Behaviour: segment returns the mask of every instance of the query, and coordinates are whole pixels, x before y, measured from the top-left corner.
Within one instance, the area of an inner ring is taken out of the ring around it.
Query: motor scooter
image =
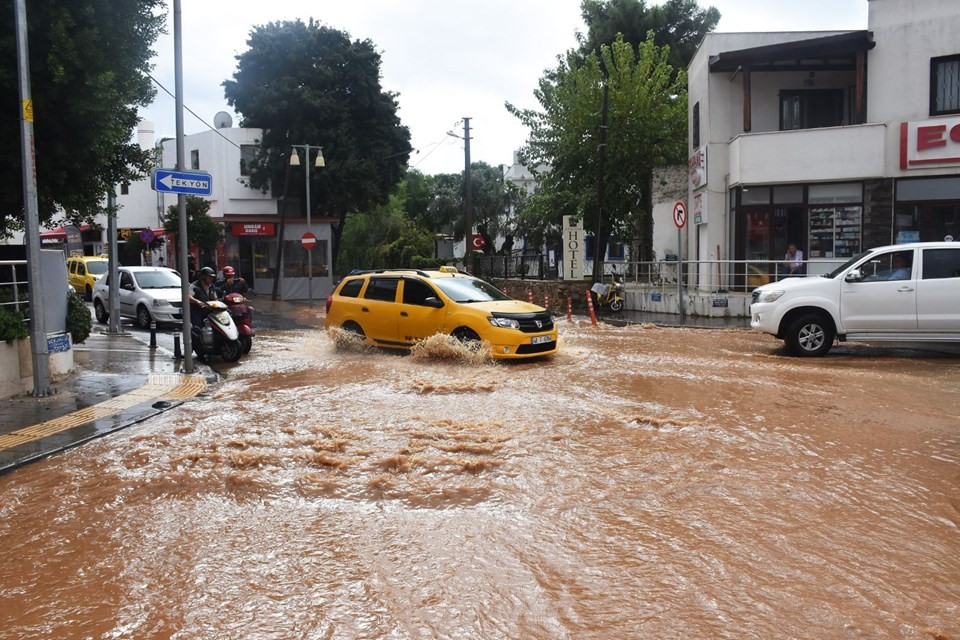
[[[241,293],[236,292],[227,294],[223,299],[227,306],[229,312],[233,319],[238,331],[243,353],[245,354],[249,353],[252,347],[252,341],[255,333],[252,327],[252,314],[254,309],[249,303],[248,299]]]
[[[212,355],[219,355],[225,362],[236,362],[244,354],[237,327],[233,320],[225,303],[220,301],[209,301],[207,305],[207,311],[202,326],[193,325],[191,332],[193,349],[199,357],[206,357]]]
[[[623,296],[624,286],[622,282],[615,273],[612,275],[612,284],[596,283],[590,288],[594,298],[594,305],[599,308],[607,307],[614,312],[619,312],[623,310],[624,304],[624,300]]]

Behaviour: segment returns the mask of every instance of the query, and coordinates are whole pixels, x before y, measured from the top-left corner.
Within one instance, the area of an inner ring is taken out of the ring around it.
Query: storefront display
[[[858,206],[838,207],[811,208],[809,214],[809,258],[841,258],[852,257],[860,252],[861,242],[861,223],[862,207]]]

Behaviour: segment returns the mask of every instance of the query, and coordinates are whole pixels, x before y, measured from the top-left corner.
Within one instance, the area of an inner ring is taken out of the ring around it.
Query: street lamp
[[[325,161],[323,156],[321,147],[309,145],[291,145],[293,148],[289,162],[291,166],[300,166],[300,159],[296,148],[303,148],[306,156],[305,172],[306,188],[306,203],[307,231],[311,232],[311,209],[310,186],[310,165],[309,161],[311,150],[316,150],[317,154],[314,165],[315,167],[320,168],[325,167]],[[312,278],[313,274],[312,263],[312,249],[307,249],[308,257],[308,280],[309,304],[313,305],[313,299]]]

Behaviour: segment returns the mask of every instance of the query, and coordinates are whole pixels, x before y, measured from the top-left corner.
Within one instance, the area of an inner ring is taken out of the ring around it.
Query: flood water
[[[0,477],[0,638],[622,639],[641,638],[960,638],[960,359],[899,350],[840,346],[825,359],[790,359],[771,337],[744,331],[617,327],[561,321],[561,353],[548,361],[506,364],[462,357],[438,344],[411,356],[337,346],[322,330],[259,335],[254,352],[208,395],[126,430]]]

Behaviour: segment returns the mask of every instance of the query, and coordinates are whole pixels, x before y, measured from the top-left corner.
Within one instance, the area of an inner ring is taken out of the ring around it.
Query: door
[[[877,253],[858,265],[864,277],[860,282],[843,282],[841,286],[840,312],[842,324],[847,332],[893,332],[916,331],[918,327],[917,316],[917,291],[916,270],[913,259],[914,250]]]
[[[922,249],[921,258],[922,269],[921,278],[917,283],[917,309],[919,330],[960,333],[960,247],[956,248],[938,248]]]
[[[438,295],[426,282],[413,278],[404,278],[402,286],[398,325],[399,336],[403,341],[411,343],[427,338],[443,330],[443,324],[447,311],[443,308],[430,307],[425,304],[426,299],[431,298],[441,299]]]
[[[134,306],[135,302],[134,287],[134,281],[132,275],[126,271],[120,271],[119,286],[118,290],[119,304],[121,316],[134,317],[136,312]]]
[[[363,298],[360,302],[360,319],[361,325],[367,337],[377,341],[393,344],[397,344],[401,342],[398,335],[399,306],[396,298],[400,279],[396,277],[371,277],[363,294]]]

